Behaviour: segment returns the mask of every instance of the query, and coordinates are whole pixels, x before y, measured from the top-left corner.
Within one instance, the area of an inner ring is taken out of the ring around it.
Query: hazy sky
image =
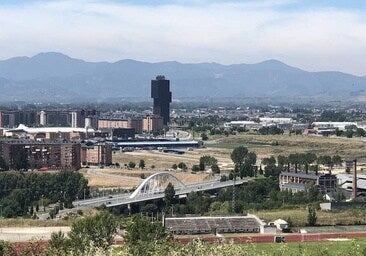
[[[366,76],[366,0],[313,0],[275,0],[261,1],[257,0],[235,1],[195,0],[188,1],[178,0],[174,1],[162,0],[119,1],[77,0],[64,1],[0,0],[0,60],[16,56],[31,56],[41,52],[54,51],[63,53],[73,57],[91,61],[114,61],[127,58],[152,62],[174,60],[187,63],[206,62],[218,62],[223,64],[244,63],[254,63],[269,59],[278,59],[290,65],[296,66],[310,71],[335,70]]]

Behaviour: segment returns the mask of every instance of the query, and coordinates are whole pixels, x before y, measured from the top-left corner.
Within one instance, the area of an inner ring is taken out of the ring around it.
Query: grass
[[[341,225],[353,225],[366,224],[366,209],[350,209],[350,210],[339,212],[333,212],[317,211],[317,224],[326,226]],[[254,213],[261,219],[263,219],[266,223],[280,218],[285,220],[290,218],[293,223],[293,226],[297,226],[301,227],[306,226],[307,220],[308,212],[305,207],[298,209],[285,209],[265,211],[259,211]]]
[[[265,256],[281,256],[285,255],[290,256],[320,256],[331,255],[342,256],[347,255],[358,256],[365,255],[366,251],[366,239],[354,239],[356,240],[329,242],[313,242],[291,243],[287,243],[277,244],[273,243],[261,244],[246,244],[242,245],[232,244],[206,244],[198,242],[186,245],[160,246],[149,249],[149,255],[162,255],[162,251],[166,255],[203,255],[201,256],[212,255],[241,256],[243,255],[250,256],[260,255]],[[111,255],[129,255],[126,247],[117,246],[113,250]]]
[[[12,218],[10,219],[0,219],[0,226],[3,227],[51,227],[70,226],[72,222],[71,220],[58,219],[56,220],[38,220],[22,218]]]
[[[243,133],[245,134],[232,135],[228,137],[220,136],[215,136],[207,143],[207,147],[226,149],[232,149],[240,145],[246,146],[250,151],[254,151],[258,155],[262,155],[266,156],[271,155],[277,155],[281,154],[286,155],[293,153],[301,153],[312,152],[320,155],[324,154],[331,155],[339,154],[342,158],[354,158],[366,160],[364,153],[366,149],[366,141],[360,138],[355,138],[325,137],[306,135],[256,135]]]
[[[366,239],[358,239],[354,240],[345,241],[319,242],[305,242],[299,243],[277,244],[256,244],[254,247],[256,251],[253,255],[264,255],[259,253],[264,251],[265,255],[310,255],[308,256],[317,255],[355,255],[364,255],[364,252],[366,252]]]

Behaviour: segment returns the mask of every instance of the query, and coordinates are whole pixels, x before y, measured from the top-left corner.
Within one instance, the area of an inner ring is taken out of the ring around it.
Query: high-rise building
[[[170,90],[170,81],[165,79],[164,75],[160,75],[155,78],[157,79],[151,81],[151,98],[153,98],[153,114],[161,116],[163,119],[163,123],[166,127],[168,123],[169,122],[170,108],[170,104],[172,100],[172,96]]]

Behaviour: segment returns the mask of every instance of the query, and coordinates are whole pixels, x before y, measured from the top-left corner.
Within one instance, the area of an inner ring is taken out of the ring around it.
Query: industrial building
[[[62,127],[28,127],[22,124],[20,124],[17,128],[9,129],[4,129],[2,134],[4,137],[19,138],[24,138],[36,140],[55,140],[59,139],[72,140],[76,140],[85,139],[89,137],[93,137],[96,132],[93,128],[84,128]]]
[[[170,81],[165,79],[165,77],[161,75],[160,75],[155,78],[157,79],[151,81],[151,98],[153,98],[153,114],[156,115],[161,116],[163,119],[163,123],[166,127],[167,126],[170,120],[170,104],[172,101],[172,95],[170,91]]]
[[[173,217],[165,218],[164,225],[172,234],[177,235],[209,234],[226,233],[259,233],[263,224],[256,216],[252,215],[247,216],[228,216],[206,217]]]
[[[300,191],[304,191],[311,186],[315,186],[323,193],[333,192],[337,186],[337,178],[335,175],[329,174],[305,173],[307,172],[281,172],[279,176],[279,184],[280,190],[289,190],[295,193]]]

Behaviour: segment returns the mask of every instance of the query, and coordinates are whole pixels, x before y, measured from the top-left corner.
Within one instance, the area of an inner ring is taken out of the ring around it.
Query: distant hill
[[[366,78],[338,72],[308,72],[285,64],[276,60],[270,60],[255,64],[222,65],[217,63],[184,64],[177,62],[170,62],[150,63],[131,60],[121,60],[113,63],[103,62],[89,62],[69,57],[60,53],[41,53],[32,57],[17,57],[0,61],[0,102],[16,100],[32,102],[41,101],[71,102],[76,101],[100,101],[117,100],[123,98],[135,98],[148,99],[150,94],[150,80],[161,73],[171,80],[171,88],[174,99],[189,98],[207,99],[212,98],[233,98],[237,99],[264,98],[274,101],[284,102],[289,101],[295,102],[299,99],[316,101],[329,100],[344,100],[355,101],[365,98]]]

